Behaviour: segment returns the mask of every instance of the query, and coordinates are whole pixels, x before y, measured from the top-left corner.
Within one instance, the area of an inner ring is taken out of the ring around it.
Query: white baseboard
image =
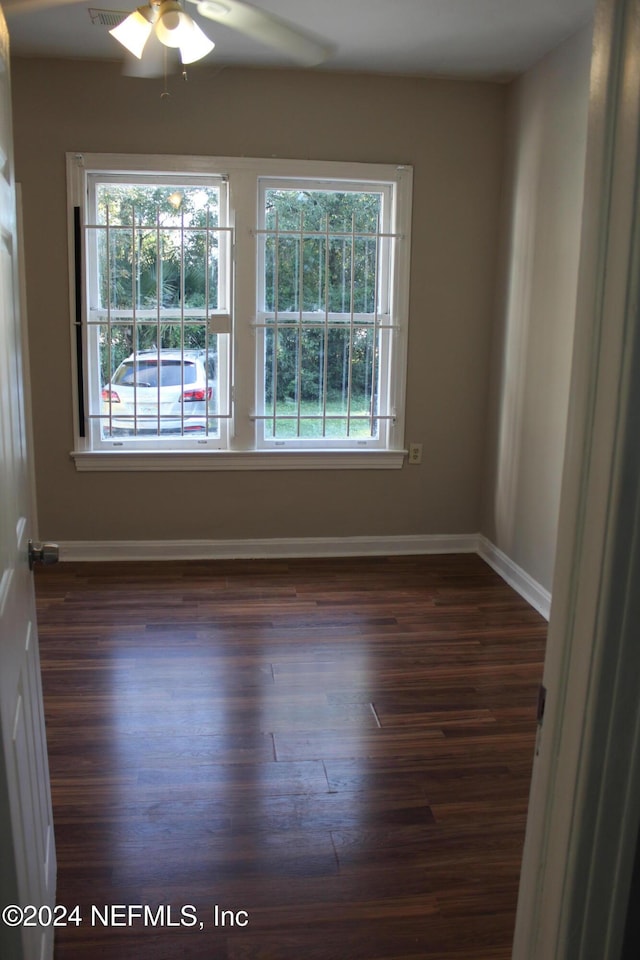
[[[296,558],[461,553],[477,553],[478,535],[406,535],[408,536],[323,538],[286,538],[250,540],[97,541],[64,541],[59,543],[61,561],[235,559]]]
[[[547,591],[485,537],[479,534],[463,535],[418,535],[375,537],[313,538],[286,538],[251,540],[63,541],[59,543],[61,561],[105,561],[300,558],[446,554],[451,553],[477,553],[511,586],[548,620],[551,596]]]
[[[477,539],[477,552],[496,572],[548,621],[550,612],[551,600],[551,593],[535,581],[530,575],[483,535],[479,535]]]

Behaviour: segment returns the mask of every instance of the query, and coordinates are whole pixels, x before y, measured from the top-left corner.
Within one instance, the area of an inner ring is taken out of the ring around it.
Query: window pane
[[[137,183],[97,183],[96,190],[97,223],[115,226],[155,227],[159,224],[164,227],[181,227],[183,220],[186,227],[219,226],[219,188],[199,185],[164,185]]]
[[[105,438],[118,436],[139,437],[189,436],[193,435],[214,436],[219,435],[219,423],[213,416],[219,409],[219,385],[217,375],[218,337],[208,335],[204,323],[184,326],[185,343],[180,346],[180,325],[161,325],[159,333],[161,345],[157,348],[158,324],[136,324],[136,347],[132,349],[133,327],[112,325],[109,345],[109,327],[103,326],[100,333],[101,370],[106,370],[123,351],[130,351],[104,383],[102,391],[102,433]],[[187,345],[187,339],[201,341],[204,349],[195,349]]]
[[[289,190],[267,189],[265,193],[265,225],[267,232],[264,242],[265,264],[265,311],[314,313],[327,311],[340,314],[363,313],[373,314],[376,308],[377,238],[382,212],[382,192],[337,192],[325,190]]]
[[[280,189],[272,188],[265,191],[265,225],[268,230],[274,230],[277,222],[279,230],[326,232],[328,223],[329,232],[351,232],[353,227],[356,233],[376,233],[382,208],[382,194],[374,191],[340,191],[309,189]]]
[[[276,387],[275,417],[277,422],[275,436],[273,430],[273,420],[265,419],[265,436],[269,438],[325,437],[329,438],[366,437],[377,436],[378,423],[374,420],[372,433],[371,417],[377,413],[377,363],[378,351],[374,344],[374,331],[369,327],[355,326],[352,335],[349,327],[342,329],[318,327],[311,329],[278,329],[278,346],[275,369]],[[265,332],[265,417],[274,417],[274,331],[267,328]]]
[[[302,309],[304,313],[330,312],[334,314],[343,314],[347,320],[352,310],[358,314],[371,314],[371,321],[376,310],[377,268],[377,238],[330,237],[328,245],[329,255],[326,255],[327,243],[325,237],[306,237],[302,240],[286,236],[277,238],[267,237],[265,243],[265,309],[273,313],[299,312],[301,285],[303,294]],[[300,260],[300,246],[303,250],[302,266]],[[313,317],[304,319],[315,322]]]
[[[218,305],[218,259],[219,231],[212,229],[218,226],[219,192],[217,188],[156,186],[112,184],[98,184],[96,188],[97,222],[110,228],[97,231],[96,247],[100,306],[114,311],[132,309],[133,305],[139,310],[177,307],[215,309]]]

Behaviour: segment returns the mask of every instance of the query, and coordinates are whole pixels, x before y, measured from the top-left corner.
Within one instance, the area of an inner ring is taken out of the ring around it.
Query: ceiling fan
[[[138,75],[152,76],[156,74],[157,55],[159,50],[179,51],[181,62],[186,65],[202,59],[214,48],[214,44],[185,10],[180,0],[148,0],[109,32],[139,61],[147,51],[150,69],[146,72],[138,70]],[[303,66],[315,66],[327,59],[332,51],[331,47],[320,39],[276,16],[243,0],[186,0],[195,6],[201,16],[230,28],[278,50],[295,62]],[[74,4],[80,0],[3,0],[3,7],[8,14],[27,13]]]

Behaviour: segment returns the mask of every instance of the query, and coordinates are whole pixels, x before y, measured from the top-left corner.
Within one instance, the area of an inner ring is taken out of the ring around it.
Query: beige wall
[[[503,150],[506,87],[495,84],[285,71],[224,70],[218,74],[195,72],[187,85],[174,80],[172,98],[160,101],[160,83],[122,78],[116,64],[17,60],[13,66],[16,169],[23,188],[27,282],[40,536],[64,540],[218,538],[474,533],[480,525],[487,396]],[[410,163],[414,166],[414,209],[406,440],[424,444],[424,463],[397,471],[209,473],[78,474],[68,454],[73,447],[64,158],[66,151],[152,152],[262,156]]]
[[[552,584],[565,436],[576,296],[586,141],[591,33],[590,27],[578,33],[511,86],[508,105],[507,156],[494,351],[487,440],[487,475],[483,533],[548,591]]]

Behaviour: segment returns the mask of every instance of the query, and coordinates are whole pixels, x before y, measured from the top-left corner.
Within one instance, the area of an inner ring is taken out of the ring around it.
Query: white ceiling
[[[590,20],[594,0],[252,0],[254,4],[326,40],[334,47],[334,53],[320,69],[423,75],[508,79],[522,72]],[[121,48],[108,32],[108,27],[93,24],[89,9],[131,11],[144,0],[103,0],[73,2],[34,12],[22,12],[30,0],[12,0],[14,8],[6,11],[13,55],[118,60]],[[217,46],[207,59],[208,65],[295,66],[283,55],[222,25],[197,16],[195,5],[184,5]]]

